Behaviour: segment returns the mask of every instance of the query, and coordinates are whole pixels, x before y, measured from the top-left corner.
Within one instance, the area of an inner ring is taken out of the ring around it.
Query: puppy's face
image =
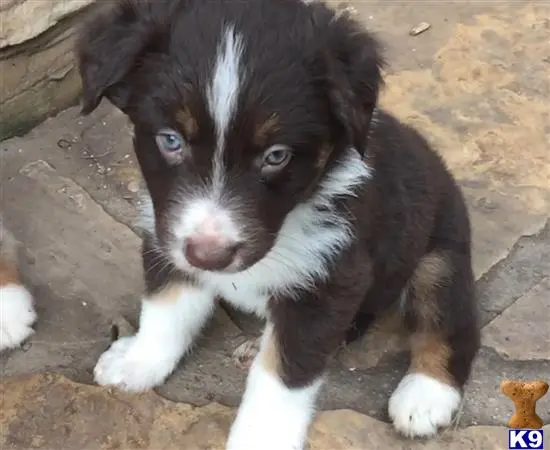
[[[135,150],[153,202],[156,239],[180,269],[233,272],[244,270],[262,258],[272,248],[288,213],[315,194],[318,186],[346,149],[353,147],[363,153],[368,124],[378,91],[380,62],[374,41],[347,19],[335,20],[331,12],[321,5],[307,6],[296,0],[256,0],[233,2],[197,1],[125,2],[87,27],[79,44],[78,52],[84,84],[85,112],[92,111],[103,95],[128,114],[135,127]],[[101,46],[110,46],[117,54],[107,58]]]

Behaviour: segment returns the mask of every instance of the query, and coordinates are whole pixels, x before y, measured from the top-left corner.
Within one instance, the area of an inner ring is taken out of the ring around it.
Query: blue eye
[[[265,152],[264,157],[264,166],[269,166],[276,167],[285,166],[289,161],[292,156],[292,151],[288,147],[280,145],[274,145]]]
[[[272,166],[278,166],[286,162],[286,161],[290,156],[290,152],[286,149],[276,149],[267,154],[265,158],[265,163]]]
[[[180,151],[183,146],[183,140],[182,136],[178,133],[174,131],[170,130],[163,130],[156,135],[156,141],[158,146],[161,151],[170,153]]]
[[[277,176],[289,163],[293,156],[293,152],[289,147],[282,145],[273,145],[265,152],[264,152],[262,164],[260,171],[262,180],[269,180]]]
[[[175,166],[182,162],[185,156],[184,153],[184,149],[188,150],[187,145],[181,134],[174,130],[170,129],[161,129],[155,137],[155,140],[160,152],[166,161],[170,166]],[[187,157],[189,152],[187,150]]]

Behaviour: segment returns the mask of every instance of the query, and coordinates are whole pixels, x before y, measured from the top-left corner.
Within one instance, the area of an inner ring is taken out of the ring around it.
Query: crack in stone
[[[480,275],[476,283],[477,284],[484,281],[488,281],[492,274],[499,270],[502,266],[507,264],[517,251],[518,247],[522,244],[520,241],[528,239],[533,240],[541,239],[543,237],[550,237],[550,218],[549,216],[544,224],[532,233],[522,234],[518,238],[507,253],[507,255],[494,263],[487,271]]]

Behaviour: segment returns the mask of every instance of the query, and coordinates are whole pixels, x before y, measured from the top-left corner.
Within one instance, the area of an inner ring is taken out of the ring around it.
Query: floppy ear
[[[83,99],[82,114],[89,114],[97,107],[103,97],[107,97],[118,108],[125,111],[132,93],[132,85],[128,81],[129,74],[135,69],[140,58],[155,39],[155,35],[162,29],[164,13],[168,6],[166,1],[146,2],[138,0],[120,0],[113,5],[104,8],[83,27],[78,37],[76,47],[76,56],[83,87]]]
[[[338,15],[319,4],[313,4],[311,8],[317,8],[314,14],[317,27],[322,36],[323,48],[320,49],[321,69],[324,74],[323,80],[333,114],[341,126],[348,144],[354,146],[362,156],[366,149],[369,128],[373,113],[383,81],[381,72],[384,62],[379,42],[358,23],[346,15]]]

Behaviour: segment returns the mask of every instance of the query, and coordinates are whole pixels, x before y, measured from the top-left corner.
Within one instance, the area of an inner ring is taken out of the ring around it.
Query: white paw
[[[37,316],[33,306],[33,300],[31,295],[26,288],[20,285],[12,284],[0,287],[0,351],[9,348],[14,348],[18,346],[34,332],[32,325],[36,320]]]
[[[116,386],[126,391],[137,392],[144,391],[163,383],[173,370],[178,362],[178,358],[163,351],[161,346],[148,345],[134,336],[121,338],[113,343],[109,349],[101,355],[94,369],[94,379],[99,385],[108,386]]]
[[[407,437],[430,437],[436,434],[440,427],[447,427],[451,424],[454,414],[458,408],[461,400],[461,395],[459,390],[432,377],[418,373],[405,375],[391,397],[389,403],[389,415],[393,422],[395,429]]]

